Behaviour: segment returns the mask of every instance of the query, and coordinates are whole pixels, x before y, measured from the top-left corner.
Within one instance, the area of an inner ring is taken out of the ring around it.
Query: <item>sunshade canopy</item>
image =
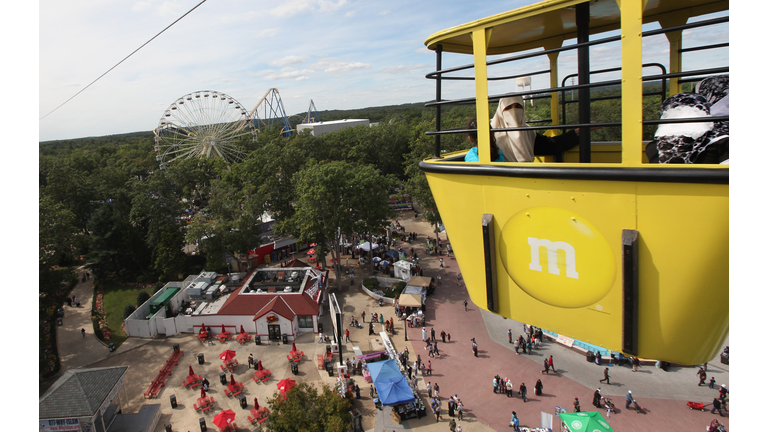
[[[398,302],[400,306],[409,307],[422,307],[422,296],[419,294],[402,294],[399,298]]]
[[[612,432],[614,431],[599,412],[579,412],[577,413],[561,413],[560,416],[570,432]]]
[[[394,405],[401,404],[413,401],[415,397],[405,378],[401,375],[399,380],[395,381],[385,382],[380,381],[374,382],[378,394],[382,404],[385,405]]]

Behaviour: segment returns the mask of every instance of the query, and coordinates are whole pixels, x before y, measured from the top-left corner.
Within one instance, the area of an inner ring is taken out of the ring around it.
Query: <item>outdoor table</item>
[[[249,341],[250,341],[251,338],[249,334],[247,333],[241,333],[237,335],[236,340],[241,344],[243,344]]]
[[[231,333],[229,332],[223,332],[218,335],[218,339],[220,342],[224,342],[230,339],[231,335]]]
[[[270,411],[267,407],[261,407],[258,409],[251,409],[250,413],[251,415],[247,417],[250,423],[252,424],[260,423],[265,422]]]
[[[187,377],[183,383],[183,386],[187,388],[193,388],[201,384],[202,380],[201,376],[197,374],[193,375],[191,375],[187,376]]]
[[[263,370],[257,370],[254,374],[253,380],[258,383],[262,383],[269,380],[271,377],[271,371],[270,371],[266,369],[261,369]]]
[[[238,364],[238,361],[235,359],[233,359],[228,361],[221,365],[220,364],[220,368],[224,371],[230,372],[234,370]]]
[[[213,397],[211,396],[205,396],[207,397],[202,397],[197,399],[197,404],[193,404],[196,411],[201,411],[199,410],[206,411],[212,408],[214,402],[215,402]]]
[[[219,432],[233,432],[237,430],[238,430],[238,428],[235,422],[233,422],[224,427],[220,427],[219,430]]]
[[[203,342],[208,339],[208,333],[206,332],[202,332],[197,335],[200,342]]]
[[[303,351],[295,350],[297,351],[291,351],[289,355],[287,356],[289,361],[293,361],[297,362],[303,359],[304,355]]]
[[[225,394],[227,394],[227,396],[236,396],[240,394],[243,390],[245,386],[241,383],[236,382],[233,384],[229,384],[227,385],[227,389],[225,389]]]

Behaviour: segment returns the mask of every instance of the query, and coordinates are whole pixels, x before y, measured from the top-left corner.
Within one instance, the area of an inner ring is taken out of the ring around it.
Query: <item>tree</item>
[[[291,432],[295,431],[318,432],[345,432],[349,430],[352,419],[350,411],[351,405],[348,399],[342,398],[327,385],[323,382],[321,394],[315,387],[303,381],[287,391],[285,399],[276,394],[274,398],[268,400],[270,412],[268,417],[270,430],[274,432]]]
[[[296,211],[293,216],[285,220],[276,222],[275,229],[279,232],[291,233],[300,244],[314,241],[324,244],[331,253],[335,262],[339,263],[339,249],[333,246],[340,244],[341,235],[373,229],[386,225],[387,218],[392,215],[388,205],[388,191],[391,185],[391,180],[383,176],[371,165],[355,166],[342,160],[322,163],[311,163],[303,170],[293,176],[292,182],[297,192]],[[341,278],[340,266],[335,266],[337,284],[340,289]]]

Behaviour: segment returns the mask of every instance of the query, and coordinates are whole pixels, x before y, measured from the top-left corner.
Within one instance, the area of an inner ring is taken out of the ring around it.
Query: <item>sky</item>
[[[434,98],[434,86],[423,76],[435,68],[435,55],[424,47],[424,39],[438,31],[501,11],[497,2],[310,0],[265,1],[241,0],[208,0],[75,98],[39,122],[39,141],[152,130],[165,110],[177,98],[199,90],[215,90],[235,98],[250,111],[271,88],[278,88],[288,115],[306,112],[311,99],[319,111],[420,102]],[[196,0],[71,0],[41,0],[39,4],[39,118],[43,117],[200,2]],[[510,9],[523,5],[527,1],[512,1],[503,7]]]
[[[425,39],[435,32],[528,4],[530,0],[461,2],[455,1],[428,1],[288,0],[279,2],[255,0],[208,0],[66,104],[57,107],[201,2],[197,0],[43,0],[39,1],[39,141],[108,135],[155,129],[165,110],[177,99],[195,91],[214,90],[231,96],[251,111],[271,88],[277,88],[288,115],[305,113],[313,100],[317,110],[350,109],[434,100],[434,83],[423,76],[435,69],[435,55],[424,46]],[[664,44],[647,43],[646,60],[667,62],[668,55]],[[446,96],[468,97],[473,95],[471,83],[444,85]],[[616,57],[605,54],[605,47],[592,49],[593,65],[615,66]],[[469,63],[470,56],[445,54],[443,67]],[[507,83],[491,88],[491,93],[513,91]],[[718,34],[701,34],[696,37],[717,39]],[[540,78],[534,78],[534,86],[546,87]],[[526,67],[547,69],[540,59],[540,64]],[[563,54],[563,61],[576,54]]]

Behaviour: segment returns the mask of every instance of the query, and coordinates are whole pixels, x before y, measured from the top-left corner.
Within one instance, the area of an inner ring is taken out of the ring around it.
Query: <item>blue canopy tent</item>
[[[368,369],[382,405],[395,405],[413,401],[415,397],[405,378],[399,369],[396,360],[391,359],[385,361],[372,363],[368,364]]]
[[[367,365],[373,382],[382,381],[382,382],[389,381],[395,381],[403,377],[397,365],[396,360],[390,359],[385,361],[370,363]]]
[[[383,254],[386,256],[389,256],[395,258],[395,259],[399,258],[399,253],[395,250],[391,250],[391,249]]]
[[[377,391],[382,404],[385,405],[396,405],[411,402],[413,402],[415,397],[404,376],[401,376],[399,380],[387,382],[374,382]]]

